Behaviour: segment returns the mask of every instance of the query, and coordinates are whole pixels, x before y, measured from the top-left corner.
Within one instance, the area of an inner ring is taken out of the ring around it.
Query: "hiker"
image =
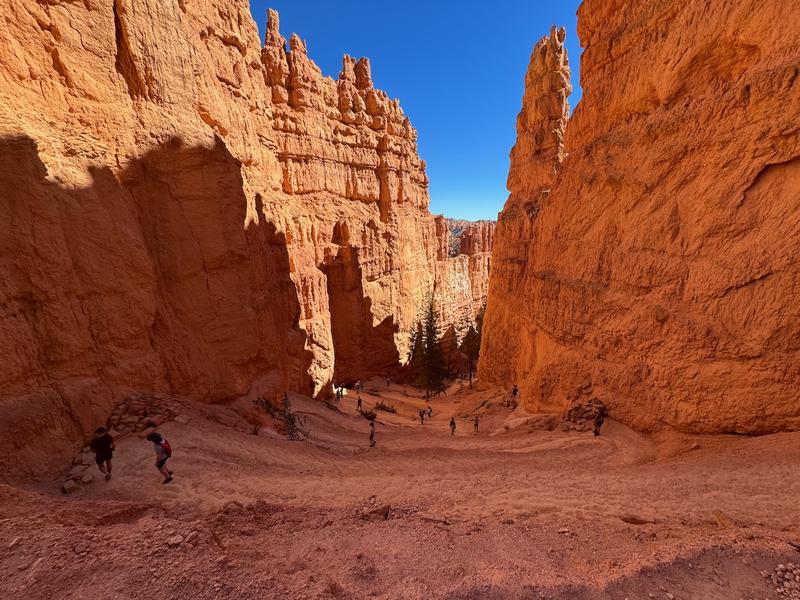
[[[355,386],[356,391],[360,393],[360,392],[362,388],[360,380],[358,381],[356,381]]]
[[[476,435],[479,431],[479,418],[477,414],[474,418],[474,431]]]
[[[386,386],[388,390],[390,387],[390,379],[387,375],[386,380]]]
[[[454,417],[451,417],[449,425],[451,434],[449,435],[454,436],[456,428],[456,422]]]
[[[420,410],[418,413],[420,419],[420,423],[423,424],[424,424],[424,420],[425,412],[424,410]]]
[[[374,421],[370,423],[370,431],[369,435],[370,447],[375,447],[376,443],[375,438],[375,425]]]
[[[105,480],[110,480],[112,476],[112,458],[115,448],[112,436],[107,432],[106,428],[101,426],[96,429],[95,436],[90,443],[90,448],[95,454],[96,463],[100,471],[105,474]]]
[[[362,412],[362,399],[360,395],[357,398],[357,410],[358,412]]]
[[[427,410],[427,414],[430,419],[432,416],[433,410],[432,412],[432,407],[428,406]]]
[[[605,410],[600,408],[595,416],[594,421],[594,432],[593,430],[594,437],[598,437],[600,434],[600,430],[604,422],[605,416]]]
[[[515,400],[516,399],[519,393],[519,390],[517,385],[516,382],[513,386],[512,391],[512,396]]]
[[[154,448],[156,455],[156,466],[159,471],[165,478],[163,484],[170,483],[173,479],[173,472],[166,468],[166,463],[172,454],[172,450],[168,441],[157,432],[152,432],[148,434],[146,439],[154,444]]]

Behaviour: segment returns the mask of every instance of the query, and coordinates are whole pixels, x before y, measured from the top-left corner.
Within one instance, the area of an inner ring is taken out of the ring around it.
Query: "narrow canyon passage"
[[[232,408],[186,403],[180,420],[161,427],[174,449],[175,482],[164,487],[152,467],[150,443],[131,435],[119,442],[112,482],[98,480],[67,499],[55,496],[56,483],[1,488],[0,533],[5,540],[21,538],[18,547],[0,552],[0,585],[12,592],[26,588],[31,599],[62,590],[65,597],[82,597],[100,588],[108,595],[169,589],[175,596],[212,597],[219,591],[253,597],[275,588],[292,598],[363,597],[393,598],[462,597],[516,598],[537,589],[547,598],[617,598],[616,594],[659,589],[667,581],[678,598],[725,598],[731,584],[757,593],[763,583],[758,572],[776,560],[791,560],[785,541],[798,534],[800,485],[792,475],[800,466],[800,434],[790,433],[757,438],[671,434],[648,437],[611,421],[597,440],[589,433],[536,430],[536,418],[503,406],[506,396],[454,386],[448,396],[426,403],[420,390],[375,379],[366,382],[363,396],[366,410],[381,401],[398,409],[396,414],[378,411],[377,448],[368,449],[368,422],[356,413],[354,393],[333,407],[293,394],[293,409],[305,418],[311,439],[292,443],[237,431],[242,419]],[[430,405],[434,415],[420,425],[417,411]],[[449,436],[449,417],[457,418],[456,436]],[[161,582],[152,582],[150,568],[164,574]],[[475,414],[480,417],[478,434],[473,427]]]

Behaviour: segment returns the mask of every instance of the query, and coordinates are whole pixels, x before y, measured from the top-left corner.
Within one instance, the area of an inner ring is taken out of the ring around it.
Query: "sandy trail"
[[[421,426],[416,413],[428,405],[413,388],[368,381],[362,394],[366,409],[381,400],[398,408],[398,414],[378,412],[377,448],[368,449],[368,422],[357,415],[352,392],[335,409],[295,395],[293,408],[306,417],[311,438],[307,443],[243,434],[224,424],[234,412],[224,407],[195,407],[190,424],[167,423],[162,430],[176,450],[171,465],[177,476],[171,485],[161,485],[149,443],[133,436],[119,441],[112,482],[98,481],[70,497],[54,495],[55,483],[0,488],[0,532],[3,540],[21,539],[12,548],[0,544],[0,589],[6,596],[134,598],[147,591],[168,597],[351,598],[649,598],[758,598],[777,597],[758,572],[794,558],[786,540],[800,538],[800,481],[800,433],[755,438],[666,434],[648,437],[611,421],[598,439],[584,433],[527,431],[524,414],[504,409],[496,392],[461,390],[431,401],[434,417]],[[481,417],[480,433],[473,434],[472,417],[476,406]],[[448,421],[457,416],[457,436],[449,436]],[[168,542],[176,534],[185,539],[171,547]],[[718,523],[719,512],[734,523]]]

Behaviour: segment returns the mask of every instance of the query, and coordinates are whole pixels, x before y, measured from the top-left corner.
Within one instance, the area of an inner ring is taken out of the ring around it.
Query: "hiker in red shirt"
[[[154,445],[154,449],[156,454],[156,467],[165,478],[163,484],[170,483],[173,479],[173,472],[166,468],[166,463],[173,453],[169,442],[158,433],[152,432],[147,435],[147,440],[151,441]]]

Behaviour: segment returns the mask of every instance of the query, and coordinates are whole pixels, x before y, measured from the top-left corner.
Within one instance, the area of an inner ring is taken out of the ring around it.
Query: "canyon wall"
[[[450,240],[442,251],[448,253],[447,257],[437,263],[435,272],[434,305],[442,325],[446,328],[451,328],[459,344],[470,326],[475,324],[475,320],[485,307],[488,291],[488,286],[495,226],[495,222],[486,220],[474,222],[437,217],[438,229],[441,239]],[[450,333],[446,329],[443,345],[448,348]]]
[[[555,32],[538,44],[532,57],[509,177],[510,198],[499,219],[479,370],[483,380],[510,388],[517,381],[525,406],[534,411],[560,411],[584,393],[602,398],[613,417],[643,430],[675,428],[687,431],[761,433],[800,428],[800,174],[800,5],[780,0],[755,1],[689,0],[685,2],[585,0],[579,11],[579,33],[584,50],[581,65],[583,97],[566,125],[568,84],[562,32]]]
[[[425,165],[416,152],[416,133],[397,102],[373,86],[368,60],[345,57],[338,79],[326,78],[308,56],[306,43],[294,34],[287,43],[280,33],[277,14],[270,11],[263,45],[245,0],[90,0],[83,2],[8,0],[0,9],[0,277],[0,326],[7,351],[0,358],[0,459],[5,477],[40,473],[58,464],[106,418],[114,404],[132,393],[163,392],[210,402],[255,395],[280,396],[287,389],[318,396],[329,395],[331,382],[395,371],[408,352],[409,335],[424,303],[433,295],[446,307],[450,297],[474,306],[468,268],[451,274],[447,235],[430,213]]]

